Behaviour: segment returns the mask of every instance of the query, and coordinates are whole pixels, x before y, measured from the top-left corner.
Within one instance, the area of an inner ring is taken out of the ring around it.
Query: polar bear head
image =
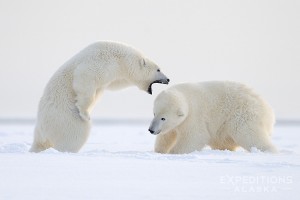
[[[136,58],[134,63],[130,64],[129,71],[129,75],[131,82],[132,82],[139,87],[138,88],[147,92],[152,95],[152,85],[155,83],[168,84],[170,80],[163,74],[158,66],[152,61],[142,56],[139,56],[137,60]]]
[[[149,132],[154,135],[167,133],[172,130],[178,126],[187,118],[188,112],[188,106],[186,101],[184,97],[179,91],[171,90],[167,90],[162,92],[157,96],[157,97],[154,102],[154,106],[153,110],[154,114],[154,117],[149,128]]]

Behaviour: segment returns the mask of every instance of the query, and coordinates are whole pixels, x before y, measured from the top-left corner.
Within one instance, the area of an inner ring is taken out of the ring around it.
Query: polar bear
[[[156,98],[154,102],[154,118],[151,123],[149,130],[152,134],[157,135],[155,146],[155,152],[162,153],[178,154],[189,153],[197,150],[201,150],[205,145],[209,145],[212,149],[229,150],[235,150],[236,147],[241,146],[249,152],[253,146],[262,151],[276,152],[276,149],[271,142],[271,135],[274,123],[274,115],[270,106],[258,95],[251,89],[243,84],[226,81],[208,81],[210,82],[192,83],[186,83],[175,85],[160,93]]]
[[[134,48],[127,45],[115,42],[105,41],[99,41],[87,47],[80,52],[60,67],[47,84],[39,104],[37,120],[34,135],[34,140],[30,152],[39,152],[51,147],[63,152],[78,152],[86,141],[88,137],[90,129],[90,113],[94,105],[99,97],[105,89],[116,90],[121,89],[133,85],[137,86],[140,89],[152,94],[152,84],[157,83],[168,84],[169,80],[160,70],[160,69],[154,62],[147,58],[140,52]]]

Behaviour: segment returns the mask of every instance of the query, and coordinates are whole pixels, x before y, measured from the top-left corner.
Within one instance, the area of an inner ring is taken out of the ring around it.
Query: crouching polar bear
[[[102,94],[105,89],[117,90],[131,85],[135,85],[140,89],[152,94],[151,87],[153,83],[159,83],[168,84],[169,80],[160,70],[158,66],[152,61],[143,56],[138,50],[120,43],[104,41],[100,41],[90,45],[84,49],[64,64],[53,76],[48,83],[39,104],[37,120],[34,135],[34,140],[30,152],[39,152],[48,148],[52,147],[59,151],[78,152],[86,141],[88,137],[90,129],[90,113],[98,97]]]
[[[205,145],[209,145],[212,149],[229,150],[235,150],[236,147],[240,146],[249,151],[254,147],[262,151],[276,152],[276,148],[271,144],[271,135],[274,123],[274,115],[272,109],[264,100],[245,85],[233,82],[211,81],[212,82],[192,83],[186,83],[173,86],[159,94],[155,100],[154,105],[154,118],[151,123],[149,130],[152,134],[157,135],[155,146],[155,152],[176,154],[187,153],[202,149]]]

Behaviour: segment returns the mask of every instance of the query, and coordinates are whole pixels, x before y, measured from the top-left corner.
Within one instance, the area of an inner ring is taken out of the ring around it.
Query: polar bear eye
[[[160,69],[157,69],[157,72],[160,72]]]
[[[165,118],[161,118],[162,121],[165,121]]]

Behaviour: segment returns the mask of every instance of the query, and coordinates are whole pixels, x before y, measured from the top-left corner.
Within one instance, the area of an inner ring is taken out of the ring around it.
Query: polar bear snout
[[[154,131],[149,128],[148,131],[152,134],[154,134],[155,131]]]
[[[170,82],[170,78],[169,80],[167,77],[164,79],[162,79],[155,81],[156,83],[167,84]]]
[[[165,84],[169,84],[170,80],[169,78],[159,71],[155,78],[156,79],[152,82],[150,84],[148,87],[147,92],[150,94],[152,94],[152,86],[154,83]]]
[[[164,84],[168,84],[170,81],[170,79],[164,74],[160,71],[157,73],[156,79],[157,80],[153,82]]]
[[[155,131],[149,128],[148,130],[151,134],[156,135],[158,135],[160,133],[160,129],[159,131]]]
[[[161,120],[157,120],[155,117],[152,121],[148,130],[151,134],[156,135],[157,135],[161,132],[162,124]]]

